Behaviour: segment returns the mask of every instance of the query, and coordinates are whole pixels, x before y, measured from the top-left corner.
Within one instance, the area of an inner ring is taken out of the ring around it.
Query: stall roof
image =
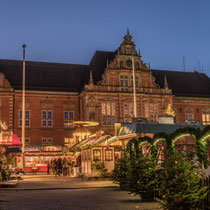
[[[104,141],[110,137],[110,135],[103,135],[105,136],[101,136],[101,137],[97,139],[93,139],[89,141],[82,145],[82,147],[86,146],[90,145],[88,146],[93,146],[95,144],[102,143],[100,142]]]
[[[130,134],[136,133],[137,134],[145,133],[146,134],[154,134],[163,132],[169,134],[173,132],[178,129],[188,127],[198,128],[203,129],[204,127],[203,125],[199,125],[181,124],[167,124],[151,123],[148,123],[144,124],[123,124],[118,134],[118,136],[124,136]]]
[[[18,146],[22,146],[22,144],[20,140],[17,136],[16,134],[12,134],[12,137],[7,139],[0,142],[0,146],[9,147]]]

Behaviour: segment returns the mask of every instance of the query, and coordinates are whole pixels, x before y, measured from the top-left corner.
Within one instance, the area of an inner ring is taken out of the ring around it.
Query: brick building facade
[[[210,124],[210,78],[203,73],[191,72],[153,70],[142,61],[140,51],[137,52],[136,47],[128,31],[121,45],[115,52],[96,51],[89,65],[64,64],[26,61],[26,145],[61,145],[68,144],[69,141],[74,141],[73,136],[74,128],[65,125],[73,120],[94,121],[99,121],[99,126],[88,129],[93,132],[100,129],[106,130],[109,133],[114,134],[114,122],[129,122],[133,116],[133,93],[132,56],[134,56],[135,78],[136,85],[137,117],[142,117],[151,122],[157,122],[158,116],[163,114],[168,105],[171,104],[176,114],[176,119],[178,123],[184,123],[188,120],[194,119],[199,121],[203,124]],[[8,124],[8,128],[12,130],[21,138],[21,104],[22,74],[22,61],[12,60],[0,60],[0,119]]]

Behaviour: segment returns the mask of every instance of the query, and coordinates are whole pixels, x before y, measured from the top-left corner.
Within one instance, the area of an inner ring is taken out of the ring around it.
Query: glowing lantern
[[[89,130],[86,128],[82,126],[78,127],[75,131],[73,135],[76,142],[77,143],[89,137],[90,133],[91,134]]]

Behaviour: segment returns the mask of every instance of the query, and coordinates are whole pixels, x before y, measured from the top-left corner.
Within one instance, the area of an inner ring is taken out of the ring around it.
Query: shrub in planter
[[[180,209],[187,210],[187,209],[200,207],[203,200],[206,198],[208,189],[200,184],[201,182],[201,176],[196,166],[187,158],[182,154],[174,152],[175,153],[170,153],[166,155],[164,162],[163,160],[162,168],[160,190],[162,197],[160,201],[164,209]]]

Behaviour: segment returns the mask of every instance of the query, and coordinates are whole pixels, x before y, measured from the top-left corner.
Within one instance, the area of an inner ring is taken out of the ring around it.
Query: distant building
[[[69,126],[69,123],[75,120],[88,121],[95,121],[99,122],[99,126],[87,129],[92,133],[101,129],[109,133],[114,135],[114,122],[130,122],[133,116],[133,79],[136,81],[137,118],[146,118],[148,122],[157,122],[160,115],[164,115],[168,105],[174,110],[177,123],[184,123],[191,120],[198,120],[202,125],[210,124],[210,78],[203,73],[159,70],[153,70],[142,61],[140,51],[138,52],[130,34],[127,32],[120,47],[114,52],[96,51],[89,65],[66,64],[26,61],[26,68],[26,137],[25,141],[26,145],[36,146],[59,145],[73,145],[76,141],[73,134],[76,128]],[[22,113],[21,109],[22,69],[22,61],[14,60],[0,60],[0,120],[4,121],[13,132],[21,139],[21,119]],[[135,79],[132,74],[132,54],[134,57]]]

